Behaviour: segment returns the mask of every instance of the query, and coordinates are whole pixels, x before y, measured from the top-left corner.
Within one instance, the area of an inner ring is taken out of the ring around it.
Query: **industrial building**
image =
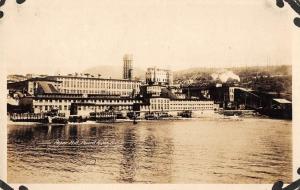
[[[72,75],[62,75],[52,76],[46,77],[59,82],[58,89],[60,93],[69,94],[99,94],[112,95],[131,96],[139,93],[139,87],[141,82],[136,80],[114,79],[104,79],[99,77],[95,77],[90,75],[79,75],[74,74]]]
[[[146,83],[152,85],[152,84],[165,85],[173,85],[173,75],[171,70],[164,69],[160,69],[155,67],[151,68],[148,68],[146,72]]]
[[[128,97],[122,97],[114,95],[105,96],[103,95],[83,95],[61,94],[51,94],[47,95],[39,95],[32,98],[32,105],[34,113],[44,113],[49,111],[53,109],[57,109],[59,113],[63,113],[67,116],[72,114],[89,115],[90,112],[99,111],[103,111],[107,110],[112,109],[120,111],[128,111],[133,110],[133,104],[137,103],[141,103],[141,101],[137,99]]]

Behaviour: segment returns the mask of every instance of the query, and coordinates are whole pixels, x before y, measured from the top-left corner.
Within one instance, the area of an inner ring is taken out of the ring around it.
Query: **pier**
[[[14,113],[10,115],[10,120],[16,122],[39,122],[44,123],[48,121],[48,119],[46,115],[42,113]]]

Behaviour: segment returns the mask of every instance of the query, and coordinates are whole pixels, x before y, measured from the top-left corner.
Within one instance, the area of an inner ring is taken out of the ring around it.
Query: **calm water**
[[[241,121],[207,120],[162,121],[140,122],[135,126],[131,123],[105,124],[89,124],[58,126],[48,126],[30,125],[24,126],[8,125],[8,181],[18,183],[273,183],[279,179],[289,183],[292,178],[292,148],[291,141],[292,123],[288,121],[264,119],[245,119]]]

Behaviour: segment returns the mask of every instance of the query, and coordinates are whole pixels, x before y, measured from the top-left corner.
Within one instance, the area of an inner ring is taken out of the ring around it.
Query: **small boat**
[[[109,111],[105,111],[103,112],[99,112],[99,115],[97,112],[96,117],[96,122],[99,123],[114,123],[116,120],[117,116],[115,112]]]
[[[231,116],[223,115],[223,119],[233,120],[237,121],[241,121],[243,119],[238,116],[236,115]]]
[[[68,120],[63,113],[58,113],[58,109],[52,109],[52,110],[46,113],[48,123],[51,124],[67,124],[68,122]]]
[[[145,119],[148,120],[157,120],[158,118],[158,117],[155,113],[151,112],[152,113],[146,113],[145,115]]]
[[[58,116],[52,116],[54,117],[48,116],[48,123],[51,124],[67,124],[68,123],[68,119],[64,117]]]
[[[180,116],[186,118],[191,118],[192,116],[192,111],[188,110],[184,110],[186,111],[183,111],[179,113],[178,112],[178,116]]]
[[[173,118],[174,117],[166,112],[161,112],[159,113],[158,114],[158,119],[162,119],[161,120]]]

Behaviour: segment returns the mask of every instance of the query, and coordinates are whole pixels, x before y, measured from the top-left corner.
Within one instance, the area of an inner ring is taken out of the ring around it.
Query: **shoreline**
[[[225,121],[223,122],[229,121],[233,121],[240,122],[244,120],[257,119],[277,120],[280,121],[288,121],[292,122],[292,120],[280,119],[272,118],[263,116],[259,116],[233,117],[225,117],[221,115],[219,115],[219,117],[214,116],[206,117],[183,118],[168,118],[160,119],[148,120],[144,119],[136,120],[138,123],[141,122],[150,122],[171,121],[193,121],[197,120],[200,121],[204,120],[219,121]],[[67,124],[51,123],[30,122],[17,122],[9,121],[7,122],[7,126],[12,125],[22,125],[26,126],[37,125],[46,125],[44,126],[51,125],[90,125],[107,124],[131,123],[133,123],[133,120],[129,119],[120,119],[113,122],[98,122],[94,121],[78,122],[68,122]]]

